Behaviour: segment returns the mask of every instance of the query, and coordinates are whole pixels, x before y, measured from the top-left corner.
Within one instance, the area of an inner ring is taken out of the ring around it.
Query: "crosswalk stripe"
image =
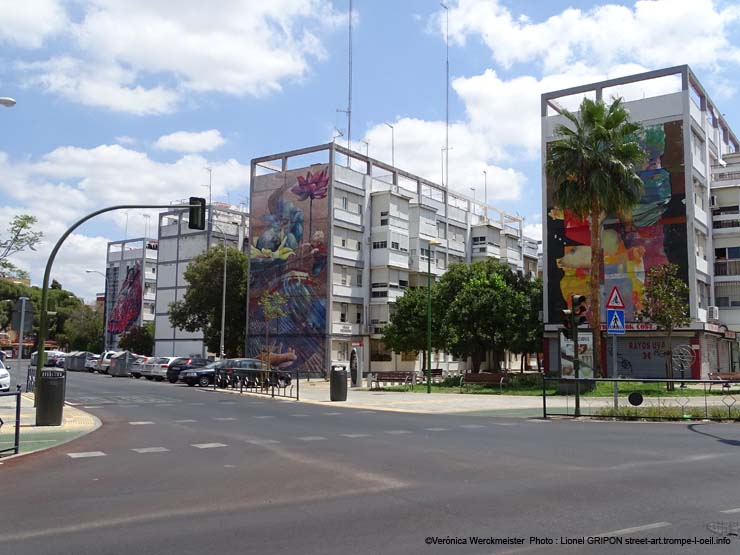
[[[485,425],[475,424],[469,424],[465,425],[461,425],[460,427],[462,428],[471,429],[476,429],[483,428],[487,427]]]
[[[387,430],[383,433],[394,435],[408,434],[412,433],[411,431],[405,430]]]
[[[99,457],[106,456],[106,453],[99,451],[93,451],[91,452],[87,452],[67,453],[67,456],[74,459],[78,458],[82,458]]]
[[[280,443],[280,442],[276,440],[264,439],[262,440],[251,440],[247,441],[247,443],[255,445],[260,445],[275,444]]]
[[[270,415],[262,415],[260,416],[255,416],[256,419],[267,419],[274,418],[274,416]]]
[[[296,438],[302,441],[318,441],[325,440],[328,438],[321,436],[304,436],[306,437],[302,437]]]
[[[141,454],[148,453],[168,452],[170,450],[164,447],[147,447],[145,448],[136,448],[130,449],[133,451]]]
[[[351,438],[363,438],[370,437],[370,435],[368,434],[340,434],[344,437]]]
[[[432,427],[430,428],[424,428],[425,431],[430,431],[435,432],[446,431],[450,430],[448,428],[438,427]]]
[[[214,420],[219,421],[235,421],[238,419],[234,417],[215,417]]]
[[[190,419],[181,419],[179,420],[175,420],[176,423],[196,423],[197,421],[198,420]]]
[[[150,421],[130,421],[129,424],[132,425],[151,425],[155,423],[151,421]]]
[[[288,416],[295,417],[307,417],[310,415],[304,414],[291,414]]]
[[[200,449],[207,449],[214,448],[225,447],[228,445],[221,443],[204,443],[202,444],[191,444],[191,446]]]
[[[341,415],[344,413],[340,412],[325,412],[327,413],[322,413],[327,416],[332,416]]]

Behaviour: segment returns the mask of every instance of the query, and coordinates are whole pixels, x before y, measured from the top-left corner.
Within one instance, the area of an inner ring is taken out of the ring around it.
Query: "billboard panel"
[[[266,360],[269,348],[271,362],[274,367],[305,372],[320,373],[326,370],[326,325],[327,321],[329,212],[328,194],[330,178],[329,165],[323,164],[304,168],[255,177],[252,184],[251,205],[249,314],[247,356]],[[266,345],[266,323],[259,301],[266,292],[280,292],[288,298],[283,308],[285,315],[270,324],[269,345]]]
[[[127,331],[138,322],[139,317],[142,305],[142,281],[141,264],[137,262],[132,266],[127,268],[126,272],[126,276],[116,298],[114,306],[108,319],[108,333],[121,334]]]
[[[602,322],[604,318],[605,294],[617,285],[624,299],[626,321],[634,321],[641,308],[646,273],[651,267],[670,262],[678,265],[680,277],[688,282],[688,253],[686,221],[683,126],[680,120],[645,127],[641,132],[640,141],[646,153],[646,161],[638,173],[644,184],[643,196],[635,207],[622,215],[609,214],[604,221],[602,239],[604,271],[601,282],[601,298]],[[548,287],[548,323],[558,323],[560,310],[566,307],[566,300],[571,294],[589,295],[590,258],[591,254],[589,220],[580,220],[568,211],[554,205],[552,184],[547,185]]]

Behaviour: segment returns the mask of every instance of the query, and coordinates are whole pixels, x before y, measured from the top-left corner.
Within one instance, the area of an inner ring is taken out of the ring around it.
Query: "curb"
[[[90,413],[84,411],[66,402],[65,405],[78,411],[93,419],[95,426],[88,430],[84,430],[78,435],[75,436],[54,444],[29,451],[1,458],[0,461],[0,465],[4,464],[6,461],[14,459],[56,448],[76,440],[89,434],[99,429],[102,425],[102,421],[96,416]]]

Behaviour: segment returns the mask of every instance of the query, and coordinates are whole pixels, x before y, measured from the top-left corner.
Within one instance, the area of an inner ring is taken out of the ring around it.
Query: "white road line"
[[[263,440],[251,440],[247,441],[247,443],[255,445],[260,445],[275,444],[280,443],[280,442],[276,440],[265,439]]]
[[[201,402],[192,402],[187,404],[194,406],[200,406],[205,404]]]
[[[155,405],[155,406],[162,407],[171,407],[175,405],[171,403],[160,403]]]
[[[94,451],[90,452],[67,453],[67,456],[74,459],[79,458],[99,457],[106,456],[106,453],[99,451]]]
[[[132,425],[151,425],[155,423],[151,421],[150,421],[130,421],[129,424]]]
[[[367,410],[362,410],[364,411],[360,411],[360,414],[377,414],[377,411]]]
[[[235,421],[238,419],[234,417],[215,417],[214,420],[219,421]]]
[[[141,454],[148,453],[152,453],[167,452],[170,450],[164,447],[147,447],[145,448],[136,448],[130,449],[133,451]]]
[[[435,432],[446,431],[450,430],[448,428],[438,427],[433,427],[431,428],[424,428],[425,431],[430,431]]]
[[[220,404],[225,405],[232,405],[237,403],[234,401],[220,401]]]
[[[513,423],[492,423],[493,425],[498,426],[516,426],[519,424]]]
[[[405,430],[387,430],[383,433],[394,435],[408,434],[412,433],[411,431]]]
[[[344,437],[351,438],[364,438],[371,437],[370,434],[340,434]]]
[[[671,523],[665,522],[655,522],[657,523],[645,524],[647,525],[633,527],[602,533],[591,535],[596,537],[611,536],[616,536],[630,534],[643,531],[661,528],[671,526]]]
[[[486,426],[485,425],[475,424],[469,424],[465,425],[462,425],[459,427],[463,428],[470,429],[475,429],[486,428]]]
[[[137,408],[140,406],[136,404],[119,404],[117,405],[112,405],[114,406],[126,408]]]
[[[86,409],[97,409],[101,407],[98,405],[92,405],[90,406],[84,406],[81,408]]]
[[[733,509],[729,509],[720,511],[721,513],[730,514],[740,513],[740,508],[735,508]]]
[[[197,421],[198,420],[190,419],[181,419],[179,420],[175,420],[176,423],[196,423]]]
[[[274,418],[274,416],[270,415],[263,415],[261,416],[255,416],[256,419],[267,419]]]
[[[227,464],[226,465],[225,463],[224,468],[235,468],[235,465]]]
[[[295,417],[307,417],[310,415],[304,414],[291,414],[288,416]]]
[[[318,441],[325,440],[328,438],[321,436],[307,436],[303,437],[299,437],[296,439],[303,441]]]
[[[225,447],[228,445],[221,443],[205,443],[201,444],[191,444],[193,448],[194,447],[200,449],[205,449],[216,448]]]
[[[322,413],[323,415],[330,416],[342,415],[344,413],[340,412],[328,412],[326,413]]]

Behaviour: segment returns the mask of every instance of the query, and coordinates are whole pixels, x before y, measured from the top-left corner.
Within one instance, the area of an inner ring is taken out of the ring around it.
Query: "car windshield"
[[[202,367],[200,370],[204,370],[213,369],[217,368],[219,366],[220,362],[216,361],[218,362],[211,362],[208,364]]]

